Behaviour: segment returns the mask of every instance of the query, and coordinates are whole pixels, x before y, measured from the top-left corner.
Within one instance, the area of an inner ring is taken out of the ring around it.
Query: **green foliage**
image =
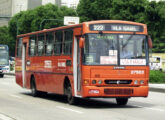
[[[18,31],[18,34],[23,34],[31,32],[40,30],[40,24],[42,20],[47,19],[57,19],[49,21],[49,20],[43,22],[42,27],[42,29],[46,29],[56,27],[62,26],[63,24],[63,20],[64,16],[76,16],[76,12],[73,9],[65,7],[59,7],[55,5],[51,4],[48,4],[44,6],[40,6],[32,10],[24,11],[22,11],[14,16],[13,17],[10,21],[9,23],[9,27],[0,27],[0,44],[4,44],[9,45],[10,51],[10,55],[13,56],[15,55],[15,41]]]
[[[13,56],[14,56],[15,52],[14,54],[15,48],[15,41],[9,34],[8,35],[9,31],[8,27],[4,26],[5,27],[0,27],[0,44],[8,45],[10,49],[10,55]]]
[[[147,24],[149,33],[150,34],[152,39],[153,39],[153,43],[154,49],[153,47],[153,52],[165,52],[165,5],[165,1],[161,1],[157,2],[153,1],[149,2],[148,0],[80,0],[80,2],[77,8],[77,12],[80,17],[81,22],[95,20],[103,20],[107,19],[112,20],[122,20],[133,21],[142,23]]]
[[[165,83],[165,73],[160,72],[162,71],[155,70],[151,70],[150,73],[150,83]]]
[[[45,19],[46,19],[42,24],[42,29],[46,29],[51,28],[58,27],[63,25],[63,20],[64,16],[76,16],[76,12],[73,9],[69,8],[62,6],[64,7],[59,7],[55,5],[51,4],[48,4],[44,6],[40,6],[32,10],[24,11],[21,12],[17,14],[13,17],[9,23],[9,30],[11,34],[14,38],[16,38],[17,32],[17,27],[18,29],[19,34],[22,34],[31,32],[40,30],[40,23]]]

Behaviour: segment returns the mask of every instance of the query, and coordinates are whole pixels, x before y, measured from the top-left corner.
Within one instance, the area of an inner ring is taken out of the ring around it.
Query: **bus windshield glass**
[[[85,39],[85,47],[83,53],[83,63],[86,65],[146,65],[147,63],[147,55],[146,57],[147,51],[146,52],[147,48],[146,36],[144,35],[137,35],[113,34],[86,34]]]
[[[0,50],[0,65],[8,65],[9,63],[9,58],[8,51],[6,50]]]

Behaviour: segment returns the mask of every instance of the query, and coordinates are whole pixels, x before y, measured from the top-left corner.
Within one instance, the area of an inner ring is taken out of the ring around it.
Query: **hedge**
[[[165,73],[162,72],[157,70],[151,70],[150,73],[150,81],[148,82],[153,83],[165,83]]]

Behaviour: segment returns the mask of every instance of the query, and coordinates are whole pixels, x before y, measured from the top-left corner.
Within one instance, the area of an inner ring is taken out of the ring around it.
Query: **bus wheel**
[[[31,86],[31,92],[33,97],[37,97],[38,96],[38,92],[36,88],[35,80],[34,76],[32,79]]]
[[[116,101],[118,105],[126,105],[128,101],[128,98],[116,98]]]
[[[0,74],[0,78],[3,78],[4,76],[4,74]]]
[[[72,96],[72,89],[70,85],[68,85],[67,90],[67,100],[70,105],[76,104],[75,103],[75,98],[76,97]]]

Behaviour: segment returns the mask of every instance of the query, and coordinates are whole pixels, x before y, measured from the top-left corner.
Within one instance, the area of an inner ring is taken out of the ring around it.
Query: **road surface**
[[[68,105],[66,101],[65,97],[58,95],[50,94],[35,98],[31,96],[31,91],[26,89],[22,88],[15,83],[15,76],[9,76],[5,75],[4,78],[0,78],[0,120],[165,120],[165,93],[150,92],[148,98],[131,98],[126,106],[117,106],[115,99],[103,98],[91,99],[87,99],[79,100],[77,105]]]

